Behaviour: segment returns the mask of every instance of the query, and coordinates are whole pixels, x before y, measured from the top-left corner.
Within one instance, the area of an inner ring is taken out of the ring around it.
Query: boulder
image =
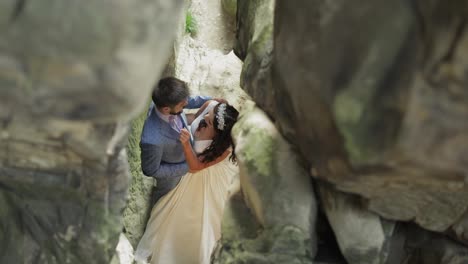
[[[323,209],[332,228],[341,251],[343,255],[349,264],[367,264],[402,263],[404,252],[394,249],[403,249],[404,243],[404,238],[401,240],[396,231],[396,223],[382,218],[365,208],[358,196],[344,193],[334,190],[328,183],[318,182],[318,195],[320,198],[320,204]],[[393,262],[389,262],[390,257]]]
[[[240,87],[239,78],[242,67],[242,62],[232,51],[228,54],[224,54],[219,50],[211,49],[204,44],[185,35],[182,39],[175,55],[175,62],[170,71],[175,76],[187,82],[192,95],[209,95],[215,97],[226,99],[231,104],[240,112],[253,106],[253,103],[248,95]]]
[[[417,1],[411,5],[406,1],[383,1],[335,2],[317,0],[313,1],[276,1],[272,40],[267,34],[269,26],[265,26],[263,31],[253,30],[264,9],[258,8],[255,16],[239,2],[238,9],[239,45],[235,53],[245,61],[241,85],[258,105],[274,120],[282,135],[300,150],[301,155],[307,162],[311,175],[331,183],[339,190],[356,194],[365,199],[368,209],[390,220],[414,221],[423,228],[440,232],[448,231],[459,240],[466,242],[465,219],[468,206],[466,178],[468,171],[466,159],[468,121],[468,95],[465,86],[466,57],[467,53],[465,22],[467,6],[466,1],[454,0],[449,6],[442,1],[433,1],[427,4]],[[262,1],[245,1],[246,6],[258,4]],[[274,53],[270,56],[270,41],[274,42]],[[259,48],[254,45],[263,41]]]
[[[4,1],[0,3],[0,28],[2,32],[0,43],[0,242],[0,263],[108,263],[114,254],[122,227],[122,211],[125,206],[130,178],[125,147],[130,120],[143,110],[154,83],[159,77],[168,58],[169,50],[175,35],[172,25],[178,23],[182,10],[183,0],[133,1],[124,0],[83,2],[77,1],[46,0],[42,1]]]
[[[446,264],[462,264],[468,262],[468,248],[465,246],[450,239],[440,234],[428,231],[412,225],[407,225],[406,228],[407,238],[405,247],[406,249],[407,255],[405,264],[408,263],[437,264],[441,263]]]
[[[273,26],[274,10],[275,0],[256,0],[252,1],[246,0],[239,0],[238,4],[236,36],[237,40],[234,50],[235,54],[243,61],[242,72],[240,78],[240,85],[254,100],[258,106],[266,112],[271,118],[275,118],[275,94],[272,88],[271,77],[271,66],[273,58]]]
[[[126,237],[133,247],[136,248],[144,232],[152,208],[151,199],[152,192],[155,181],[153,178],[143,175],[141,168],[140,149],[139,145],[142,128],[148,112],[145,111],[132,121],[132,125],[128,139],[127,149],[130,171],[132,178],[130,186],[127,204],[123,213],[123,218],[125,234]]]
[[[310,263],[316,252],[316,238],[315,225],[317,208],[312,183],[307,171],[303,168],[300,159],[291,147],[278,132],[267,116],[257,108],[245,113],[235,126],[233,132],[236,142],[236,152],[238,156],[240,171],[240,184],[243,198],[247,206],[251,211],[255,224],[247,217],[245,223],[248,228],[261,227],[256,233],[255,237],[249,236],[239,238],[239,234],[226,230],[226,224],[223,229],[222,247],[216,255],[216,263],[243,263],[250,261],[257,263]],[[236,212],[245,212],[242,207]]]
[[[237,8],[237,0],[222,0],[222,6],[225,12],[231,16],[235,17],[236,16]]]

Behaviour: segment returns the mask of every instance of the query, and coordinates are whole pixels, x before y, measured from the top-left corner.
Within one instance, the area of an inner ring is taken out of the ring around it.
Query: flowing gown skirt
[[[209,263],[212,251],[221,235],[221,222],[226,201],[230,195],[230,191],[239,169],[227,159],[196,173],[189,173],[184,176],[176,188],[160,199],[153,208],[144,234],[137,248],[135,255],[136,259],[140,261],[150,259],[151,263],[172,264],[194,264]]]

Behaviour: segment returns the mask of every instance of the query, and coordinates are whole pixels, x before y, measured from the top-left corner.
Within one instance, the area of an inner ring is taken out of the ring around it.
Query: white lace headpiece
[[[217,128],[220,130],[224,130],[225,125],[224,114],[225,116],[226,105],[225,103],[221,103],[218,108],[218,110],[216,114],[216,118],[218,122],[218,124]]]

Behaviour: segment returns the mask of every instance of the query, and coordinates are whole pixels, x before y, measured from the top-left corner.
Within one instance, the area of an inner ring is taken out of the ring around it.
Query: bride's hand
[[[181,130],[179,139],[182,144],[182,145],[187,146],[187,145],[190,146],[190,132],[185,128],[181,129]]]

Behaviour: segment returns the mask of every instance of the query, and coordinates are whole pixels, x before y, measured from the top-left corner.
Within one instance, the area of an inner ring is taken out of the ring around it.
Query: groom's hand
[[[180,142],[184,145],[190,145],[190,137],[191,139],[190,132],[185,128],[181,129],[181,130],[179,138]]]

